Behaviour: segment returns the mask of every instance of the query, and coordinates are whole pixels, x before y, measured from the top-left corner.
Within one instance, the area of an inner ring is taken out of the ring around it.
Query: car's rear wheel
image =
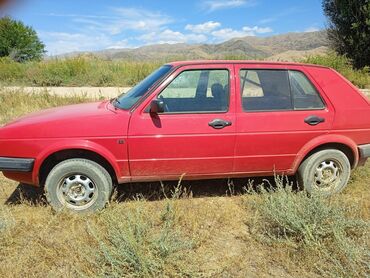
[[[339,192],[345,188],[349,180],[351,172],[351,166],[348,158],[342,151],[331,149],[322,150],[315,153],[308,157],[299,167],[298,174],[299,182],[309,194],[318,194],[328,196]]]
[[[112,189],[112,179],[108,172],[100,165],[92,161],[85,159],[68,159],[56,165],[51,171],[47,177],[45,184],[45,194],[48,201],[53,208],[57,211],[68,209],[72,211],[81,213],[92,212],[99,210],[105,207],[111,195]]]

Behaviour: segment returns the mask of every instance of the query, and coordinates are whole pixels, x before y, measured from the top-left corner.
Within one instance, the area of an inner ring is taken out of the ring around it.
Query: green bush
[[[369,274],[370,253],[368,248],[366,239],[370,227],[369,222],[348,216],[356,214],[354,208],[346,206],[320,196],[309,196],[304,192],[294,192],[289,184],[285,186],[282,179],[277,178],[277,187],[271,190],[267,190],[261,187],[260,199],[252,204],[258,213],[253,231],[259,239],[270,244],[284,244],[289,247],[293,247],[295,256],[300,257],[306,256],[311,258],[303,262],[312,261],[312,266],[320,275],[338,277],[359,277]]]
[[[303,60],[304,63],[316,64],[330,67],[334,69],[340,73],[344,76],[354,84],[360,88],[364,88],[370,84],[370,70],[368,67],[358,70],[354,69],[350,60],[344,56],[341,56],[333,52],[326,55],[310,56]]]
[[[23,79],[25,74],[25,66],[22,64],[15,62],[9,58],[7,57],[2,57],[4,58],[0,58],[0,82],[9,83],[18,82],[18,81]]]

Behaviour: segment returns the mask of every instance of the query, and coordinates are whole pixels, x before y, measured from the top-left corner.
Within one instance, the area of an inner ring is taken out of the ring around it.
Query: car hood
[[[121,136],[127,133],[127,127],[129,116],[129,111],[117,110],[108,102],[101,102],[78,104],[43,110],[20,118],[0,128],[0,139],[9,138],[21,139],[22,138],[61,138],[74,137]]]

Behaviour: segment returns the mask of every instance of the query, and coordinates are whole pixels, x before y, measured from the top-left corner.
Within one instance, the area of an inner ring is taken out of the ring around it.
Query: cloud
[[[85,51],[98,50],[103,49],[109,47],[113,42],[109,37],[103,34],[92,35],[88,34],[77,33],[55,32],[50,32],[38,31],[38,34],[42,40],[46,45],[46,50],[48,51],[48,55],[58,55],[64,53],[79,51]]]
[[[74,24],[73,30],[66,32],[53,32],[39,31],[40,37],[45,43],[49,55],[58,55],[63,53],[79,51],[93,51],[105,49],[109,49],[132,48],[152,44],[167,44],[186,43],[192,44],[201,43],[216,43],[239,37],[252,36],[269,33],[273,31],[270,27],[252,26],[253,27],[245,26],[240,29],[233,29],[226,26],[223,28],[221,23],[216,21],[209,21],[198,24],[189,23],[181,29],[174,29],[170,27],[172,23],[176,23],[175,19],[161,12],[143,9],[133,8],[118,7],[109,9],[110,14],[93,14],[89,15],[79,14],[66,14],[50,13],[43,16],[62,17],[64,21],[70,25]],[[228,1],[219,0],[215,1],[206,1],[211,9],[229,8],[253,3],[247,0],[234,0]]]
[[[130,43],[129,45],[129,41],[128,39],[124,39],[119,41],[113,42],[111,42],[113,43],[105,48],[107,49],[118,49],[127,48],[131,48]]]
[[[274,22],[280,19],[288,16],[294,14],[298,14],[303,12],[306,10],[304,10],[299,7],[297,7],[293,6],[280,12],[276,12],[270,17],[265,18],[258,21],[259,24],[265,24],[269,23]]]
[[[212,21],[209,21],[202,24],[199,24],[195,25],[189,24],[185,26],[185,30],[187,30],[191,31],[195,33],[208,33],[220,27],[221,25],[221,23]]]
[[[170,17],[164,14],[155,11],[151,11],[143,9],[129,8],[112,8],[113,15],[110,17],[103,17],[98,21],[93,18],[83,16],[79,17],[76,16],[72,21],[83,24],[89,29],[93,31],[106,32],[112,35],[117,35],[122,33],[127,30],[136,31],[143,31],[154,30],[159,29],[173,21]]]
[[[313,32],[320,31],[320,28],[313,26],[307,28],[303,31],[306,32]]]
[[[218,10],[234,8],[247,5],[252,6],[254,6],[256,3],[254,1],[242,0],[209,0],[204,2],[203,1],[203,6],[204,10],[211,12]]]
[[[249,27],[247,26],[242,28],[244,32],[250,32],[260,34],[270,33],[273,32],[272,28],[268,27],[257,27],[259,26]]]
[[[170,44],[183,43],[201,43],[206,41],[208,37],[202,34],[185,34],[178,31],[174,31],[170,29],[165,29],[165,30],[158,32],[152,32],[144,34],[136,38],[139,40],[143,41],[148,44],[162,44],[166,43]]]
[[[261,34],[273,32],[273,30],[269,27],[260,27],[256,26],[252,27],[245,26],[240,30],[235,30],[231,28],[226,28],[217,30],[212,32],[211,34],[216,42],[221,42],[229,40],[235,38],[237,38],[249,36],[256,36],[256,34]]]

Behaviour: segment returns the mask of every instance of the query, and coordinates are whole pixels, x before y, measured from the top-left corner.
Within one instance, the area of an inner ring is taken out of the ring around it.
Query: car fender
[[[65,150],[74,149],[79,149],[86,150],[94,152],[98,154],[104,158],[110,163],[114,170],[117,177],[119,177],[120,170],[115,157],[110,151],[101,145],[86,139],[76,139],[72,140],[67,138],[66,140],[57,142],[51,145],[50,145],[41,152],[39,154],[36,158],[32,175],[32,179],[35,184],[39,184],[39,174],[40,168],[45,159],[54,153]]]
[[[359,159],[359,153],[357,145],[353,140],[345,136],[336,134],[325,134],[327,135],[322,135],[313,139],[307,143],[302,147],[297,155],[292,167],[294,174],[296,172],[306,156],[312,151],[317,148],[323,145],[330,144],[341,144],[345,145],[351,149],[354,155],[354,160],[353,167],[357,166]]]

